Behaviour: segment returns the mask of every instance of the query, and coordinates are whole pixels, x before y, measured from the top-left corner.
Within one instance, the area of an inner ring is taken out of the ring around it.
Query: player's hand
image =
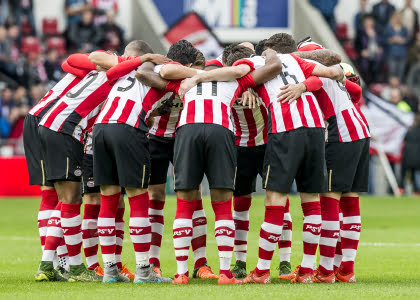
[[[178,92],[179,97],[182,99],[189,90],[196,85],[197,85],[196,79],[193,77],[191,78],[187,78],[182,81],[179,89]]]
[[[104,71],[105,72],[109,70],[98,65],[96,67],[97,72],[98,71]]]
[[[266,49],[262,54],[261,56],[266,56],[270,54],[273,55],[277,55],[277,52],[275,50],[271,49]]]
[[[171,61],[172,60],[163,55],[157,54],[149,54],[151,53],[143,55],[141,57],[142,62],[147,61],[149,61],[157,65],[164,64]]]
[[[289,84],[285,86],[281,87],[281,91],[277,96],[277,101],[283,103],[288,103],[290,104],[297,99],[305,92],[307,88],[306,87],[303,83],[299,83],[297,84]]]
[[[249,91],[245,91],[242,95],[241,100],[238,102],[244,106],[248,105],[249,109],[254,109],[260,105],[259,98]]]

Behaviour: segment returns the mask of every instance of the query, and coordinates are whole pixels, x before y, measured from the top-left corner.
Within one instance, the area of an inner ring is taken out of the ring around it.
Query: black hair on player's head
[[[225,66],[227,63],[228,56],[230,55],[230,54],[232,50],[235,46],[239,45],[239,43],[233,43],[225,47],[222,55],[222,62]]]
[[[167,57],[171,59],[176,62],[180,63],[183,65],[192,64],[195,62],[197,55],[197,51],[198,51],[189,41],[185,40],[181,40],[171,45],[167,54]]]
[[[227,63],[225,63],[229,66],[232,66],[236,61],[244,58],[248,58],[252,56],[254,53],[255,52],[251,49],[247,47],[239,45],[238,45],[234,47],[233,47],[230,54],[227,59]]]
[[[146,42],[142,40],[132,40],[125,48],[124,55],[133,56],[138,56],[149,53],[153,53],[153,50],[150,45]]]
[[[259,56],[261,56],[265,49],[265,42],[268,40],[266,39],[262,39],[264,40],[260,40],[255,47],[255,54]]]
[[[203,54],[200,50],[197,49],[197,53],[196,58],[192,66],[193,67],[201,69],[204,69],[206,63],[205,58]]]
[[[291,35],[286,33],[277,33],[279,34],[275,34],[268,39],[265,43],[265,47],[268,48],[275,50],[277,53],[281,53],[285,54],[292,53],[297,51],[297,46],[295,41]]]

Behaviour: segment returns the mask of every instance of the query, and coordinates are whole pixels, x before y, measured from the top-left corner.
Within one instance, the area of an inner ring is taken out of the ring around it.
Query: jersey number
[[[126,80],[130,82],[132,82],[126,87],[119,87],[118,86],[117,91],[124,92],[125,92],[129,90],[134,86],[135,82],[135,78],[131,77],[128,77]]]
[[[212,96],[217,96],[217,81],[212,81]],[[201,82],[197,84],[197,95],[202,95],[202,84]]]
[[[283,63],[282,63],[284,71],[283,71],[279,74],[282,80],[284,85],[285,85],[289,84],[289,80],[288,82],[287,77],[288,77],[294,80],[297,85],[299,83],[296,76],[292,74],[289,74],[286,69],[287,69],[287,65],[286,65]]]
[[[65,95],[69,98],[75,98],[79,96],[89,85],[93,83],[98,76],[99,73],[94,73],[90,75],[89,76],[87,82],[81,87],[80,88],[77,92],[73,93],[70,91]]]

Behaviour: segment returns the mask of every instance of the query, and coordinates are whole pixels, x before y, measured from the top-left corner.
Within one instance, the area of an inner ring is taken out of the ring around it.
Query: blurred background
[[[352,64],[361,76],[364,84],[364,101],[360,104],[369,121],[372,133],[370,188],[370,194],[420,194],[420,43],[419,22],[420,0],[294,0],[20,0],[0,0],[0,196],[17,196],[38,195],[38,187],[29,187],[22,143],[22,128],[25,115],[62,76],[61,63],[70,54],[76,52],[89,52],[99,49],[113,50],[121,53],[126,43],[134,39],[148,40],[156,52],[164,54],[172,42],[182,39],[188,39],[205,54],[207,59],[219,56],[225,45],[234,42],[249,41],[255,43],[278,32],[289,32],[298,41],[308,36],[325,47],[340,53],[344,61]],[[168,193],[172,192],[172,185],[168,184]]]

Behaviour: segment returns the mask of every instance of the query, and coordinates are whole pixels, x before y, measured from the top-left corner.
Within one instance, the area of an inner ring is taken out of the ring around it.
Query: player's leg
[[[334,273],[336,274],[339,267],[340,267],[342,258],[341,238],[341,230],[343,226],[343,214],[340,208],[339,209],[339,219],[340,233],[337,241],[335,253],[334,258]]]
[[[126,190],[122,189],[119,205],[117,212],[115,221],[116,231],[116,247],[115,252],[116,264],[118,269],[122,275],[130,279],[130,280],[134,280],[135,274],[130,271],[126,266],[126,264],[123,264],[121,258],[123,247],[125,228],[124,214],[125,212],[125,205],[124,196]]]
[[[285,212],[283,221],[283,225],[281,238],[278,244],[279,248],[279,255],[280,259],[279,270],[279,279],[290,279],[289,277],[292,272],[291,267],[290,260],[291,254],[292,232],[292,220],[290,212],[290,202],[288,197],[285,208]]]

